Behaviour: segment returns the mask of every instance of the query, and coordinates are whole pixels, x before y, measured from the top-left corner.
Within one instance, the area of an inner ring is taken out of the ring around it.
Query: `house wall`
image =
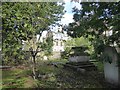
[[[66,31],[65,33],[62,29],[62,27],[59,27],[57,31],[56,29],[57,32],[53,32],[53,45],[54,43],[53,48],[53,52],[60,52],[64,51],[64,41],[68,40],[69,38]]]
[[[61,40],[56,40],[58,41],[54,41],[53,44],[54,44],[53,47],[53,52],[59,52],[64,51],[64,42]]]

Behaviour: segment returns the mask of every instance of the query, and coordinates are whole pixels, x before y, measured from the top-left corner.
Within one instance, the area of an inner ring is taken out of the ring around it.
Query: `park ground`
[[[31,73],[32,73],[31,70],[30,66],[26,65],[15,66],[11,67],[13,68],[7,69],[2,70],[2,88],[110,88],[111,84],[110,86],[107,82],[105,82],[103,71],[103,64],[100,62],[93,63],[97,66],[97,70],[85,71],[87,72],[82,73],[78,71],[73,70],[68,68],[64,68],[63,65],[59,64],[56,68],[54,65],[50,65],[50,63],[60,62],[65,63],[66,63],[67,60],[51,60],[49,61],[40,61],[40,63],[38,63],[38,70],[40,75],[38,79],[34,80],[33,79]]]

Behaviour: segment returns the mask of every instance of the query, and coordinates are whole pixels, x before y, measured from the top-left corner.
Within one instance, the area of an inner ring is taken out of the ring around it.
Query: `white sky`
[[[64,0],[65,2],[65,6],[64,4],[65,8],[64,10],[67,12],[63,15],[63,17],[60,22],[61,24],[65,25],[66,24],[67,25],[72,22],[74,21],[73,18],[72,8],[74,7],[78,7],[76,8],[81,9],[81,7],[80,3],[75,2],[71,2],[71,0]]]
[[[70,23],[74,22],[73,17],[74,12],[73,14],[72,12],[72,8],[76,6],[78,9],[81,9],[81,7],[80,3],[75,2],[71,2],[71,0],[64,0],[65,4],[64,6],[65,6],[64,10],[67,12],[64,14],[62,20],[61,18],[61,22],[60,20],[59,23],[65,25],[65,24],[68,25]],[[58,27],[58,26],[54,27],[53,27],[52,31],[56,31]],[[46,33],[48,32],[44,31],[44,34],[43,32],[42,36],[46,36]]]

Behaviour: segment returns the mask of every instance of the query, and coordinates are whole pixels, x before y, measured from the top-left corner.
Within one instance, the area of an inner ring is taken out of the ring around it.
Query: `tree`
[[[36,33],[39,34],[40,34],[40,31],[42,31],[46,29],[49,25],[53,24],[60,19],[63,13],[63,7],[62,5],[58,5],[56,2],[46,3],[13,3],[14,2],[10,3],[11,2],[4,3],[3,1],[2,8],[2,16],[3,38],[3,52],[8,56],[16,56],[16,54],[20,52],[22,47],[22,40],[27,40],[32,38]],[[12,8],[9,8],[10,7]]]
[[[75,22],[70,24],[69,26],[69,30],[68,31],[69,35],[73,36],[74,37],[81,36],[88,37],[88,35],[94,36],[90,38],[88,39],[93,43],[95,51],[95,52],[97,55],[98,58],[102,53],[104,49],[103,49],[105,45],[114,45],[115,42],[120,48],[120,26],[118,24],[119,20],[120,21],[119,17],[120,15],[120,11],[119,6],[120,8],[120,2],[82,2],[81,5],[82,6],[81,10],[79,10],[76,8],[73,9],[73,12],[75,12],[74,17]],[[113,32],[109,34],[111,35],[108,35],[109,31],[110,32]]]
[[[33,69],[32,67],[33,71],[33,76],[35,80],[37,76],[36,73],[37,69],[36,68],[37,65],[35,64],[37,64],[36,59],[37,54],[42,52],[46,52],[44,53],[48,55],[49,53],[50,55],[52,51],[53,41],[52,35],[51,31],[48,31],[48,32],[45,39],[42,41],[44,42],[40,41],[40,37],[41,37],[39,34],[38,38],[38,40],[36,35],[34,36],[33,37],[33,38],[24,42],[24,50],[29,52],[30,51],[32,57]]]
[[[68,57],[71,51],[71,48],[74,47],[87,47],[87,51],[86,52],[90,54],[92,54],[93,46],[91,46],[91,42],[88,41],[90,40],[84,37],[79,37],[81,38],[78,37],[76,38],[72,38],[66,41],[65,44],[65,52],[63,54],[64,57]],[[82,51],[82,53],[83,53],[83,52]]]
[[[60,19],[64,13],[63,12],[63,8],[64,10],[63,4],[59,4],[56,2],[48,2],[40,3],[42,2],[37,3],[33,3],[29,2],[25,3],[21,2],[3,2],[2,5],[2,27],[3,43],[2,47],[4,56],[4,63],[9,63],[14,60],[17,62],[19,62],[21,59],[22,58],[23,60],[22,41],[28,41],[34,38],[36,34],[39,34],[41,37],[41,32],[47,29],[51,25],[55,25],[56,23],[56,21],[60,20]],[[40,46],[38,44],[35,50],[31,45],[30,49],[31,55],[32,55],[34,59],[38,51]],[[34,61],[33,59],[34,63],[35,63],[35,58]]]
[[[53,41],[53,32],[49,30],[47,33],[46,38],[45,37],[42,45],[42,48],[44,48],[45,54],[48,55],[52,54]]]

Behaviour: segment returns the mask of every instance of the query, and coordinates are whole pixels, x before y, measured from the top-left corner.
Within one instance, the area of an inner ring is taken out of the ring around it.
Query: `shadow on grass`
[[[62,65],[58,65],[58,67],[56,67],[52,65],[48,65],[48,62],[41,62],[41,64],[38,68],[38,76],[39,76],[37,80],[37,84],[39,88],[106,88],[108,87],[106,83],[104,78],[103,73],[101,73],[98,71],[87,71],[84,73],[79,72],[68,68],[64,68]],[[49,63],[53,62],[55,61],[51,61]]]
[[[37,73],[38,77],[37,80],[33,80],[33,77],[32,79],[31,74],[32,72],[30,68],[28,69],[16,68],[9,70],[3,70],[3,88],[108,88],[108,87],[104,79],[103,73],[101,73],[98,71],[87,71],[84,73],[82,73],[78,71],[73,70],[69,68],[64,68],[63,65],[59,64],[58,63],[58,67],[53,66],[55,65],[48,64],[52,62],[54,63],[57,62],[62,62],[62,60],[52,60],[50,61],[39,61],[37,64]],[[68,61],[63,61],[63,63],[67,62]]]

